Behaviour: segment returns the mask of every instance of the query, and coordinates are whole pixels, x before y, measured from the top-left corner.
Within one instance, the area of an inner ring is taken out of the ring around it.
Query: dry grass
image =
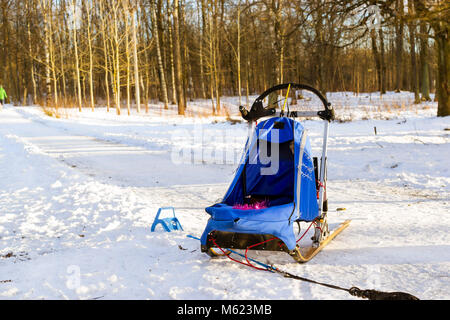
[[[371,99],[371,96],[363,96],[356,101],[348,101],[348,99],[339,99],[339,97],[332,102],[336,115],[336,121],[341,122],[349,122],[357,120],[387,120],[401,117],[403,113],[408,112],[417,114],[421,111],[430,109],[435,107],[432,103],[426,104],[415,104],[413,99],[409,98],[392,98],[388,96],[384,96],[381,98]],[[236,113],[235,106],[229,105],[222,100],[220,111],[213,115],[211,101],[209,103],[202,102],[197,104],[190,100],[185,112],[185,117],[190,118],[208,118],[212,116],[218,117],[222,117],[227,121],[234,124],[243,121],[238,113]],[[51,101],[42,100],[37,102],[47,116],[55,118],[69,118],[72,111],[78,109],[77,98],[58,98],[58,104]],[[177,105],[169,104],[168,109],[164,109],[164,104],[153,100],[142,104],[143,115],[147,115],[151,109],[152,115],[158,115],[162,117],[169,116],[177,116],[178,112]],[[123,105],[121,109],[123,115],[127,114],[126,109]],[[111,104],[110,111],[115,112],[115,107]],[[88,102],[85,102],[83,110],[87,109]],[[104,101],[98,100],[100,107]],[[134,111],[136,106],[132,104],[131,108]]]
[[[41,108],[46,115],[50,117],[53,117],[58,119],[63,118],[67,119],[69,118],[69,114],[67,109],[75,107],[72,103],[69,108],[68,101],[62,102],[62,105],[65,107],[60,107],[60,105],[55,103],[54,101],[50,101],[45,104],[41,101],[37,101],[37,103]]]
[[[384,101],[377,105],[353,106],[337,103],[333,105],[336,113],[336,121],[341,122],[350,122],[358,119],[365,120],[373,119],[378,120],[389,120],[401,116],[405,112],[411,112],[418,114],[420,110],[427,110],[432,108],[434,106],[428,105],[416,105],[413,101]]]

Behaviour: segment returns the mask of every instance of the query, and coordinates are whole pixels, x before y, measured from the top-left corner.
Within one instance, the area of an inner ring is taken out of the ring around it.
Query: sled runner
[[[291,255],[297,262],[304,263],[309,261],[313,258],[330,242],[349,225],[350,221],[351,220],[347,220],[342,223],[339,227],[334,230],[326,237],[322,241],[318,247],[311,246],[306,248],[297,246],[294,251]]]
[[[228,255],[226,249],[246,249],[246,259],[248,250],[284,251],[301,263],[309,261],[333,239],[348,226],[350,221],[346,221],[330,233],[327,220],[326,175],[327,146],[329,122],[334,119],[334,112],[330,104],[318,90],[304,84],[286,83],[268,89],[257,98],[249,111],[240,106],[241,116],[249,123],[249,134],[241,161],[231,184],[222,201],[205,209],[210,217],[201,238],[201,251],[213,256],[220,255]],[[295,119],[317,117],[324,120],[324,130],[321,159],[313,157],[310,142],[305,127]],[[313,94],[320,100],[321,110],[290,110],[289,93],[297,95],[299,89]],[[300,247],[300,241],[307,233],[313,225],[314,231],[311,245],[307,247]],[[310,222],[308,229],[298,239],[294,228],[297,224],[300,228],[300,222]],[[283,101],[282,107],[277,106],[279,101]]]

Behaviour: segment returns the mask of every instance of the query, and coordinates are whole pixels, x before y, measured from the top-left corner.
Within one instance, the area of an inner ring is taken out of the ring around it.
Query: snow
[[[175,106],[161,112],[161,106],[151,105],[149,114],[117,115],[100,107],[96,111],[60,109],[60,119],[48,117],[40,107],[14,107],[7,104],[0,113],[0,299],[353,299],[347,293],[296,281],[246,267],[224,258],[212,259],[200,252],[199,242],[186,236],[200,236],[208,218],[204,208],[218,201],[224,194],[234,174],[247,134],[247,124],[237,121],[237,97],[222,98],[227,108],[227,115],[212,117],[206,115],[211,105],[206,99],[189,103],[190,112],[205,115],[196,118],[176,116]],[[352,219],[350,226],[310,262],[302,265],[297,264],[285,253],[250,252],[252,257],[304,277],[345,287],[355,286],[388,291],[405,291],[424,299],[450,299],[450,174],[448,160],[450,153],[450,118],[436,118],[436,102],[413,105],[411,93],[389,93],[381,99],[378,94],[331,93],[328,97],[336,108],[338,120],[330,126],[328,182],[329,212],[330,227],[335,227],[344,220]],[[158,208],[172,205],[185,231],[167,233],[158,228],[153,234],[150,229]],[[320,152],[323,123],[308,119],[305,124],[309,131],[314,152]]]

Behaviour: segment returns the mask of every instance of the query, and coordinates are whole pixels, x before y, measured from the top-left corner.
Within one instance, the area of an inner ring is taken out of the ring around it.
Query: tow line
[[[231,254],[231,253],[242,257],[255,263],[264,268],[265,269],[257,269],[267,271],[274,273],[277,273],[284,276],[284,277],[315,284],[327,287],[332,289],[344,291],[348,292],[350,295],[361,298],[371,300],[418,300],[420,299],[408,293],[402,292],[384,292],[376,290],[370,289],[366,289],[364,290],[357,287],[352,287],[349,289],[334,285],[316,281],[295,275],[286,271],[284,271],[272,265],[269,265],[248,257],[247,256],[228,248],[226,249],[229,253],[224,254],[228,257],[233,260],[235,260],[228,256]],[[187,235],[187,237],[200,241],[200,238],[191,235]],[[246,266],[248,264],[242,263]]]

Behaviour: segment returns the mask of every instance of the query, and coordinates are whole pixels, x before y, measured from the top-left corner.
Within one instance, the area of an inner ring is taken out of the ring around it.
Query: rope
[[[247,264],[238,260],[231,258],[230,255],[232,253],[226,253],[221,247],[217,245],[214,238],[211,238],[211,240],[217,248],[219,248],[225,256],[226,256],[231,260],[238,263],[255,268],[257,268],[250,264]],[[265,269],[261,269],[259,270],[263,270]]]
[[[266,268],[268,267],[262,268],[260,268],[253,265],[250,261],[248,257],[248,252],[251,248],[271,241],[276,239],[278,238],[274,237],[273,238],[257,243],[247,247],[244,256],[247,262],[248,263],[244,263],[230,257],[230,253],[226,253],[216,242],[214,238],[211,238],[211,240],[216,247],[226,256],[231,260],[258,270],[263,271],[271,271],[272,267]],[[307,233],[313,224],[316,225],[314,220],[303,234],[296,242],[298,243]]]
[[[267,265],[256,260],[247,258],[247,252],[251,247],[271,241],[277,238],[272,238],[248,247],[244,256],[232,250],[228,249],[231,253],[226,253],[220,246],[218,246],[214,238],[211,238],[211,240],[217,248],[221,250],[223,254],[233,261],[253,268],[259,270],[264,271],[275,272],[280,274],[287,278],[306,282],[337,290],[344,291],[355,297],[371,300],[418,300],[420,299],[408,293],[402,292],[386,292],[370,289],[363,290],[357,287],[352,287],[349,289],[335,285],[317,281],[302,277],[282,270],[272,265]],[[245,257],[247,263],[234,259],[229,256],[232,253]],[[265,268],[258,268],[251,264],[249,260],[251,260]],[[189,234],[188,237],[198,240],[200,239]],[[311,226],[305,232],[302,237],[304,236]]]
[[[216,242],[214,238],[211,238],[211,240],[216,247],[221,250],[221,252],[231,260],[239,263],[253,268],[257,270],[264,271],[271,271],[273,267],[269,267],[269,269],[266,265],[265,268],[260,268],[255,266],[249,261],[248,254],[249,249],[256,246],[269,242],[278,238],[274,237],[273,238],[257,243],[247,247],[245,253],[244,258],[246,259],[247,263],[247,264],[237,260],[230,257],[230,253],[226,253]],[[315,225],[315,228],[319,228],[320,231],[322,229],[313,221],[306,230],[303,234],[296,242],[297,243],[302,240],[302,239],[307,233],[313,224]],[[237,252],[232,252],[235,253]]]
[[[217,244],[214,238],[211,238],[211,240],[216,247],[220,249],[221,252],[231,260],[233,261],[252,268],[262,271],[273,271],[272,267],[259,262],[253,259],[249,259],[247,255],[250,248],[276,239],[276,237],[269,239],[259,243],[247,247],[245,254],[243,257],[246,259],[247,263],[231,258],[230,255],[232,253],[238,254],[239,253],[232,251],[228,253],[227,253]],[[260,268],[255,266],[249,261],[252,260],[259,264],[263,266],[265,268]],[[242,255],[239,254],[241,257]]]
[[[257,267],[252,265],[249,260],[247,256],[248,252],[249,249],[256,246],[263,244],[267,242],[269,242],[277,238],[275,237],[264,241],[247,247],[245,253],[245,258],[249,266],[250,266],[255,269],[263,271],[269,271],[268,269],[264,269],[260,268]]]
[[[316,229],[319,229],[322,234],[322,228],[316,224],[317,223],[313,221],[314,224]]]
[[[326,182],[324,186],[323,182],[322,184],[317,178],[316,181],[318,183],[319,189],[317,191],[317,198],[319,198],[319,194],[320,188],[321,186],[324,190],[325,200],[326,198]]]
[[[284,112],[288,98],[289,93],[291,84],[289,84],[287,89],[287,93],[285,98],[283,107],[281,113],[283,116],[284,114]]]
[[[304,237],[309,230],[314,223],[315,225],[314,220],[303,234],[296,242],[297,243]]]
[[[363,290],[357,287],[353,287],[349,289],[338,286],[316,281],[295,275],[279,269],[275,267],[274,271],[284,276],[284,277],[302,281],[311,283],[327,287],[332,289],[344,291],[348,292],[350,295],[361,298],[371,300],[419,300],[418,298],[408,293],[402,292],[385,292],[369,289]]]
[[[348,289],[334,285],[329,284],[320,282],[302,277],[283,271],[277,268],[275,271],[276,272],[282,275],[287,278],[291,278],[293,279],[311,283],[316,284],[330,288],[344,291],[349,292],[349,289]]]

